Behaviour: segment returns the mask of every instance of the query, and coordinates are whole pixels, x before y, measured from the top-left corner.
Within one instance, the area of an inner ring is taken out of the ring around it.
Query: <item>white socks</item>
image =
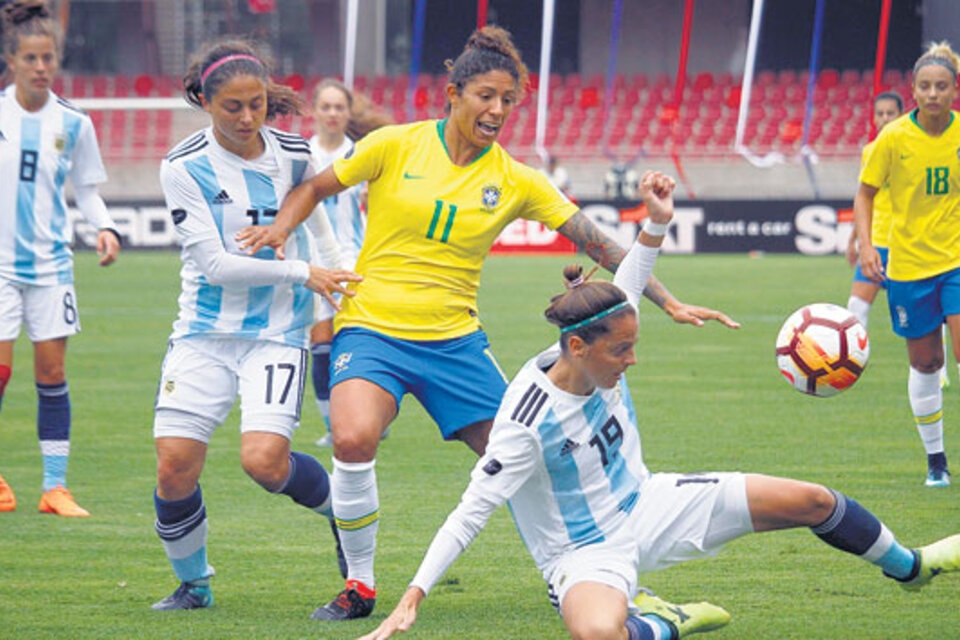
[[[334,470],[332,481],[333,509],[339,531],[341,545],[349,567],[348,579],[359,581],[371,589],[375,588],[374,571],[374,560],[379,519],[379,504],[374,461],[358,463],[345,463],[333,457]]]
[[[908,385],[908,392],[918,431],[927,454],[938,453],[944,451],[943,436],[942,390],[940,384],[940,372],[930,373],[923,373],[910,366]]]
[[[858,320],[863,327],[867,330],[869,313],[872,304],[856,296],[850,296],[847,304],[847,308]]]

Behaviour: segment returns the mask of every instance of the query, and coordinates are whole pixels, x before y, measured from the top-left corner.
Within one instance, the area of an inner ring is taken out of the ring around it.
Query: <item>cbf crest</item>
[[[339,355],[334,364],[334,375],[339,375],[348,368],[350,363],[352,359],[352,352],[347,352]]]
[[[501,195],[501,190],[499,186],[495,185],[487,185],[483,187],[481,195],[481,208],[488,213],[493,213],[500,201]]]

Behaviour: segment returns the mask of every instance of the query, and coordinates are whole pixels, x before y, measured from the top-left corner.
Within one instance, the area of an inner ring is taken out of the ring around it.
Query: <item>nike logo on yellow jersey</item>
[[[421,175],[411,174],[407,172],[404,172],[403,177],[404,179],[413,180],[425,179],[426,176]]]

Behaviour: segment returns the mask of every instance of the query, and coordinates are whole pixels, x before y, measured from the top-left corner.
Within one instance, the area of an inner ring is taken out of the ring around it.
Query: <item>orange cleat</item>
[[[11,512],[16,509],[17,503],[15,495],[12,489],[2,476],[0,476],[0,512]]]
[[[68,490],[60,484],[56,487],[43,493],[39,506],[39,511],[43,513],[55,514],[65,517],[85,517],[90,515],[90,513],[78,505]]]

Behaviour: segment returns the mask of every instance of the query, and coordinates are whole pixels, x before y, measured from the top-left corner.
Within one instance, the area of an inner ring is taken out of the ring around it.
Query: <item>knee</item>
[[[568,629],[573,640],[619,640],[624,637],[625,632],[625,628],[617,625],[615,620],[588,619],[590,620],[581,620],[572,624],[568,624]]]
[[[266,451],[255,449],[242,449],[241,454],[241,465],[246,474],[261,486],[269,491],[277,491],[283,487],[289,473],[289,458],[278,459]]]
[[[335,424],[332,429],[334,454],[337,459],[344,462],[369,462],[375,458],[381,435],[374,430],[352,428],[348,426]]]
[[[925,357],[916,358],[915,361],[911,361],[911,366],[921,373],[928,374],[938,373],[944,364],[942,353],[937,352]]]
[[[40,362],[36,363],[35,372],[36,382],[43,384],[59,384],[65,382],[65,367],[63,362],[52,361],[50,362]]]
[[[821,485],[805,484],[801,490],[802,494],[800,502],[803,506],[798,515],[804,520],[804,524],[811,526],[819,525],[830,517],[836,505],[836,499],[833,493]]]
[[[192,471],[193,463],[189,461],[167,457],[160,457],[157,463],[157,479],[158,491],[162,498],[169,500],[177,500],[185,497],[192,493],[195,483]]]

